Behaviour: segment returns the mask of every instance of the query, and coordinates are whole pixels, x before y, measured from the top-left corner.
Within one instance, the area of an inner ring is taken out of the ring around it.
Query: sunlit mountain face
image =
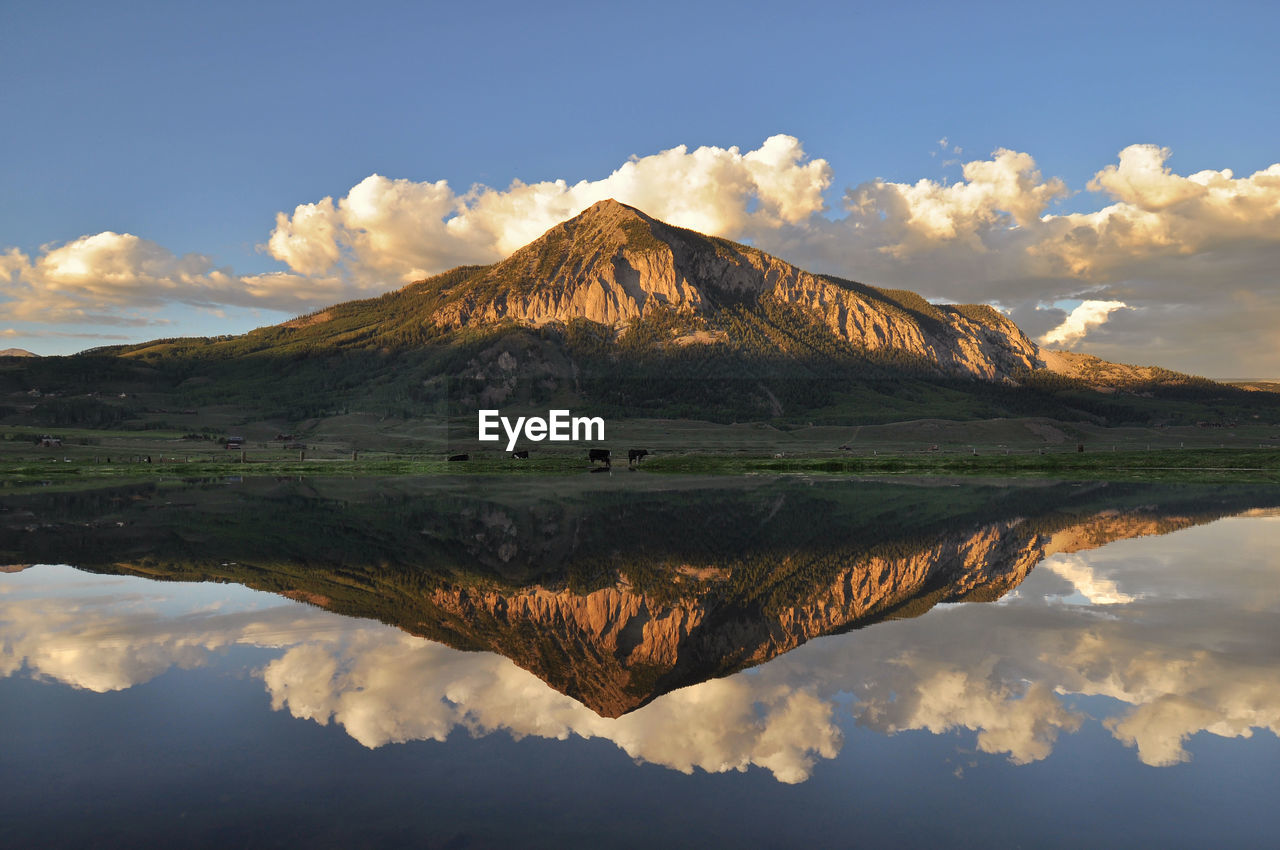
[[[474,418],[477,408],[562,406],[613,419],[654,418],[721,422],[890,423],[923,418],[970,420],[1032,416],[1107,426],[1280,421],[1280,400],[1272,393],[1254,392],[1153,366],[1126,366],[1078,352],[1042,348],[1007,315],[989,304],[932,303],[915,291],[882,288],[807,270],[757,248],[668,224],[634,207],[604,199],[553,226],[497,263],[457,267],[374,297],[340,303],[241,335],[158,339],[137,345],[101,347],[67,358],[8,358],[0,367],[0,394],[9,396],[13,424],[102,427],[145,420],[162,410],[170,427],[204,429],[210,409],[231,405],[256,418],[305,423],[359,411],[397,419]],[[1127,306],[1121,301],[1085,301],[1078,330]]]

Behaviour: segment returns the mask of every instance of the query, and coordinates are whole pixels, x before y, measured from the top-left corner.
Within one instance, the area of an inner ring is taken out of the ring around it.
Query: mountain
[[[236,340],[208,341],[213,349],[269,351],[304,345],[314,348],[343,348],[424,343],[464,331],[515,325],[534,328],[589,322],[616,339],[642,335],[655,348],[721,344],[789,355],[812,353],[815,344],[799,339],[796,331],[821,332],[828,347],[847,352],[896,354],[941,374],[1005,381],[1020,373],[1042,367],[1037,346],[1003,315],[987,305],[934,305],[912,292],[880,289],[830,276],[812,274],[754,248],[666,224],[632,207],[608,199],[559,224],[506,259],[487,267],[460,267],[377,298],[336,305]],[[175,340],[163,340],[119,350],[127,357],[145,357],[172,351]]]
[[[667,224],[614,200],[604,200],[551,229],[504,260],[489,266],[463,266],[376,298],[343,303],[238,338],[210,340],[163,340],[117,350],[121,356],[150,359],[203,348],[206,355],[380,348],[393,350],[455,339],[469,331],[500,328],[568,328],[586,323],[612,342],[641,342],[650,349],[716,346],[783,356],[868,355],[938,375],[1010,382],[1042,369],[1074,377],[1085,371],[1111,385],[1138,382],[1181,383],[1195,379],[1162,369],[1125,367],[1081,355],[1041,350],[1016,324],[989,305],[932,304],[913,292],[872,287],[838,277],[810,273],[755,248]],[[1107,368],[1081,370],[1082,357]]]
[[[61,397],[44,415],[46,424],[108,424],[126,414],[97,402],[72,403],[67,396],[152,393],[153,407],[188,409],[223,404],[252,408],[258,416],[296,421],[358,411],[410,418],[499,406],[568,406],[606,416],[702,419],[729,422],[787,419],[858,424],[928,418],[964,419],[1035,416],[1109,424],[1241,419],[1266,406],[1268,422],[1280,417],[1276,400],[1155,367],[1125,367],[1074,353],[1043,351],[1009,319],[988,305],[933,305],[915,293],[878,288],[801,269],[755,248],[665,224],[633,208],[609,199],[554,227],[507,258],[490,266],[463,266],[372,299],[347,302],[237,337],[158,340],[140,345],[100,348],[77,358],[32,358],[32,365],[0,369],[0,389],[17,398],[33,390]]]
[[[729,339],[731,309],[737,305],[751,312],[763,302],[790,307],[826,329],[841,342],[866,351],[898,350],[933,363],[942,371],[987,379],[1012,378],[1016,372],[1037,367],[1037,347],[1010,321],[988,306],[934,306],[913,293],[881,290],[829,276],[814,275],[756,249],[666,224],[630,207],[608,199],[552,229],[505,260],[440,290],[444,300],[432,316],[438,327],[457,328],[511,321],[537,326],[583,319],[614,328],[668,310],[685,321],[677,321],[668,341],[676,346]]]
[[[37,357],[38,355],[24,349],[16,348],[7,348],[9,349],[0,350],[0,357],[21,357],[25,358],[30,357]]]

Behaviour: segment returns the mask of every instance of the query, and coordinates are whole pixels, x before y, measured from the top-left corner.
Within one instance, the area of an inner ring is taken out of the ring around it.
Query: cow
[[[606,449],[589,449],[589,461],[594,464],[595,462],[600,461],[604,463],[606,467],[611,467],[611,463],[610,450]]]
[[[628,464],[638,463],[650,453],[644,449],[628,449]]]
[[[511,456],[512,459],[529,459],[529,454],[528,450],[521,450],[519,451],[514,451]]]
[[[469,455],[464,453],[450,456],[448,458],[448,462],[469,461]]]

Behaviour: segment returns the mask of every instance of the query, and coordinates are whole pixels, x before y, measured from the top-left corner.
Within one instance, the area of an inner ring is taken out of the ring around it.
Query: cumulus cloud
[[[281,212],[266,247],[271,255],[302,275],[341,273],[356,287],[384,289],[465,263],[487,263],[501,259],[557,223],[576,215],[600,200],[613,198],[674,224],[717,235],[739,235],[749,227],[766,229],[803,222],[823,209],[822,192],[831,184],[830,166],[822,159],[808,161],[800,141],[780,134],[751,151],[705,146],[691,151],[684,145],[645,157],[634,157],[604,179],[570,184],[561,179],[528,184],[518,181],[501,190],[478,185],[459,195],[444,181],[428,183],[370,175],[335,202],[331,197],[298,206],[291,216]]]
[[[926,179],[910,185],[875,179],[846,193],[844,226],[857,232],[873,250],[899,259],[918,253],[959,246],[979,254],[989,250],[988,232],[1031,224],[1042,214],[1050,202],[1068,193],[1064,182],[1055,178],[1045,181],[1030,155],[1003,149],[996,151],[992,160],[976,160],[963,165],[963,180],[949,185]]]
[[[1134,272],[1133,263],[1157,257],[1186,257],[1227,248],[1248,251],[1251,239],[1274,244],[1280,216],[1280,162],[1245,178],[1235,178],[1231,170],[1205,170],[1186,176],[1175,175],[1166,164],[1171,150],[1153,145],[1133,145],[1120,152],[1119,163],[1102,168],[1089,183],[1089,190],[1109,194],[1116,202],[1095,212],[1046,217],[1044,238],[1033,252],[1073,275],[1097,281],[1127,277]]]
[[[0,316],[13,321],[66,324],[129,325],[163,324],[165,320],[155,315],[155,309],[174,303],[213,308],[219,305],[259,306],[296,311],[317,299],[336,297],[343,291],[336,281],[284,273],[242,276],[224,268],[217,268],[209,257],[198,254],[175,255],[159,244],[130,234],[107,231],[46,248],[34,260],[15,249],[6,254],[0,272],[3,276],[0,293],[8,299],[0,303]]]
[[[142,580],[78,574],[68,568],[44,566],[4,578],[9,592],[0,597],[0,675],[11,675],[24,667],[34,675],[99,693],[126,689],[147,681],[174,667],[189,668],[205,665],[213,655],[239,643],[265,645],[297,630],[311,631],[316,618],[310,610],[278,600],[261,610],[251,602],[271,597],[238,588],[217,591],[241,603],[240,608],[223,611],[212,608],[197,586],[177,586],[160,590]],[[176,615],[170,609],[177,600],[180,610]]]
[[[890,734],[906,730],[924,729],[938,735],[960,727],[977,732],[976,743],[980,752],[1005,753],[1014,764],[1025,764],[1048,757],[1060,732],[1078,730],[1084,715],[1067,710],[1044,683],[1034,683],[1021,691],[993,674],[996,658],[992,656],[970,669],[956,669],[944,663],[909,654],[895,660],[885,679],[877,678],[875,688],[867,693],[855,711],[862,725]]]
[[[357,741],[370,748],[414,740],[444,740],[457,728],[478,736],[493,733],[561,739],[573,736],[611,740],[631,757],[688,773],[742,771],[756,765],[787,784],[806,780],[818,758],[835,758],[842,744],[832,702],[803,687],[743,676],[711,681],[678,691],[620,719],[603,718],[499,655],[455,650],[381,625],[365,623],[240,587],[150,583],[142,579],[92,576],[61,567],[40,566],[6,578],[0,585],[0,677],[22,671],[100,693],[141,685],[173,667],[199,668],[234,645],[257,646],[281,651],[259,672],[276,709],[323,724],[336,722]],[[212,605],[208,593],[220,595]]]
[[[351,641],[333,644],[312,643],[293,647],[261,672],[276,710],[288,710],[293,716],[321,723],[337,722],[356,740],[370,748],[413,740],[444,740],[457,728],[477,736],[502,731],[519,738],[530,735],[563,740],[571,735],[610,740],[635,759],[690,773],[697,769],[709,772],[744,771],[754,765],[770,771],[780,782],[795,783],[807,779],[817,758],[834,758],[842,741],[831,703],[802,688],[758,687],[748,677],[714,680],[674,692],[637,711],[617,719],[603,718],[574,700],[555,691],[505,658],[487,653],[467,653],[385,629],[353,633]]]
[[[806,268],[888,286],[908,288],[947,301],[998,303],[1013,315],[1048,321],[1038,306],[1075,299],[1093,306],[1053,331],[1050,344],[1078,345],[1086,330],[1092,353],[1204,372],[1238,372],[1240,362],[1256,363],[1254,371],[1280,370],[1280,295],[1273,270],[1280,266],[1280,163],[1240,178],[1228,169],[1179,174],[1170,167],[1171,150],[1152,144],[1131,144],[1095,173],[1083,188],[1104,201],[1095,211],[1058,214],[1053,206],[1074,192],[1063,179],[1043,174],[1031,153],[1002,149],[964,163],[959,181],[869,179],[845,190],[840,210],[826,210],[822,195],[835,181],[828,162],[808,156],[800,139],[777,134],[754,149],[681,146],[628,160],[603,178],[455,188],[446,183],[370,175],[339,196],[322,197],[279,213],[262,249],[288,270],[262,275],[239,275],[201,254],[176,255],[141,237],[107,231],[41,249],[34,257],[9,248],[0,260],[0,318],[37,323],[148,324],[164,304],[257,307],[300,313],[346,298],[379,293],[457,265],[495,261],[599,200],[611,197],[678,225],[752,243]],[[1129,308],[1114,316],[1100,307],[1115,303]],[[938,149],[959,154],[959,147],[943,138]]]
[[[1279,517],[1257,514],[1047,559],[1004,605],[965,604],[807,644],[752,671],[674,691],[619,719],[603,718],[498,655],[457,651],[401,632],[240,588],[97,577],[41,566],[0,580],[0,676],[24,670],[98,692],[131,687],[175,666],[199,666],[234,644],[275,649],[259,674],[275,709],[318,723],[335,723],[368,748],[413,740],[444,740],[453,732],[609,739],[634,759],[684,771],[723,772],[762,768],[784,783],[805,781],[822,759],[836,758],[842,746],[841,715],[888,734],[966,730],[979,750],[1022,764],[1049,758],[1061,737],[1081,727],[1089,712],[1069,704],[1072,694],[1103,698],[1086,704],[1107,706],[1097,720],[1144,763],[1157,766],[1187,761],[1189,740],[1200,733],[1243,738],[1265,729],[1280,735],[1280,617],[1280,565],[1273,553]],[[1059,605],[1063,577],[1073,584],[1089,604]]]
[[[1123,301],[1108,301],[1088,300],[1082,302],[1069,313],[1062,323],[1042,336],[1040,342],[1045,345],[1067,348],[1073,347],[1086,336],[1089,330],[1105,323],[1112,313],[1127,306]]]
[[[291,214],[280,212],[263,248],[290,271],[242,276],[201,254],[176,255],[143,237],[107,231],[44,247],[36,258],[10,248],[0,258],[0,318],[31,323],[144,325],[160,323],[154,311],[167,304],[259,307],[298,314],[345,299],[383,292],[461,264],[494,262],[596,202],[612,197],[670,222],[716,235],[740,235],[749,227],[764,229],[803,222],[823,209],[822,193],[831,183],[831,171],[824,159],[809,160],[797,138],[778,134],[753,150],[705,146],[690,150],[684,145],[627,161],[603,180],[515,182],[503,190],[477,185],[459,194],[446,181],[424,182],[370,175],[336,201],[331,197],[298,205]]]
[[[811,218],[802,228],[781,228],[773,241],[813,260],[854,270],[861,265],[873,274],[933,291],[945,286],[953,299],[970,294],[990,300],[1017,293],[1012,286],[1034,286],[1041,301],[1062,300],[1044,297],[1046,285],[1073,282],[1077,287],[1119,283],[1138,277],[1136,263],[1189,257],[1231,247],[1248,255],[1251,240],[1275,246],[1280,218],[1280,163],[1245,178],[1235,178],[1230,170],[1202,171],[1183,178],[1165,165],[1171,151],[1151,145],[1133,145],[1120,152],[1119,163],[1103,167],[1088,183],[1088,190],[1109,195],[1115,201],[1095,212],[1054,215],[1050,210],[1052,203],[1071,194],[1063,180],[1043,177],[1032,155],[999,148],[990,159],[970,161],[963,166],[963,179],[949,184],[927,179],[911,184],[872,179],[844,192],[845,217],[833,219],[826,228]],[[940,268],[928,260],[941,256],[957,265],[953,275],[938,275]],[[896,262],[874,262],[877,255]],[[1156,277],[1167,277],[1167,266]]]
[[[1226,170],[1177,175],[1167,164],[1171,151],[1154,145],[1133,145],[1120,152],[1118,162],[1098,170],[1085,188],[1112,201],[1094,212],[1055,214],[1053,204],[1071,192],[1061,179],[1044,177],[1029,154],[998,149],[989,159],[967,162],[957,183],[868,181],[845,191],[843,217],[815,216],[803,224],[750,233],[756,244],[811,269],[844,275],[870,283],[912,289],[939,300],[998,303],[1016,316],[1044,319],[1038,305],[1068,300],[1122,303],[1128,308],[1105,325],[1069,324],[1063,331],[1090,329],[1089,350],[1104,357],[1221,375],[1236,375],[1241,371],[1280,372],[1280,300],[1273,271],[1280,265],[1280,163],[1241,178]],[[1066,337],[1064,343],[1080,342],[1078,334]]]
[[[1075,591],[1079,593],[1092,604],[1099,605],[1123,604],[1133,601],[1135,597],[1119,590],[1114,580],[1097,575],[1082,556],[1071,554],[1058,554],[1046,559],[1041,566],[1045,569],[1055,573],[1068,581]]]

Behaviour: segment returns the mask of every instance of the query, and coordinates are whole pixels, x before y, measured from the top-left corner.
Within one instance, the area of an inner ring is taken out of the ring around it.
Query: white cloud
[[[749,233],[755,245],[812,270],[839,274],[869,283],[916,290],[929,297],[962,302],[998,302],[1020,315],[1034,314],[1036,304],[1073,300],[1122,302],[1129,308],[1089,335],[1089,352],[1108,358],[1223,376],[1280,373],[1280,297],[1274,270],[1280,266],[1280,163],[1242,178],[1225,169],[1177,175],[1167,165],[1169,150],[1151,145],[1132,145],[1121,152],[1117,163],[1100,168],[1086,188],[1107,195],[1111,202],[1093,212],[1054,214],[1052,204],[1070,193],[1063,181],[1042,176],[1029,154],[998,150],[989,159],[967,162],[962,180],[949,185],[927,180],[907,183],[872,180],[845,191],[845,216],[832,220],[816,216],[802,224]]]
[[[1062,323],[1042,336],[1039,343],[1048,346],[1056,346],[1071,348],[1084,338],[1090,330],[1105,323],[1112,313],[1127,306],[1123,301],[1111,301],[1087,300],[1075,307]]]
[[[604,179],[569,184],[562,180],[526,184],[517,180],[504,190],[479,186],[459,195],[444,181],[421,183],[371,174],[335,203],[331,197],[298,206],[291,216],[281,212],[267,246],[271,255],[302,275],[341,273],[357,288],[382,290],[462,264],[495,262],[600,200],[614,198],[668,222],[717,235],[738,235],[749,225],[765,228],[801,223],[824,208],[821,193],[830,185],[830,168],[824,160],[808,160],[798,139],[780,134],[766,140],[760,148],[744,153],[737,148],[701,147],[691,151],[683,145],[649,156],[632,158]]]
[[[1280,371],[1280,300],[1273,271],[1280,265],[1280,163],[1240,178],[1227,168],[1179,175],[1169,167],[1170,150],[1150,144],[1131,145],[1095,173],[1084,188],[1106,198],[1096,211],[1056,214],[1052,206],[1072,192],[1062,179],[1044,176],[1030,153],[1002,149],[966,163],[956,182],[867,180],[849,189],[833,218],[821,198],[834,179],[824,159],[809,159],[799,139],[777,134],[753,149],[681,146],[631,159],[600,179],[556,180],[457,190],[444,181],[417,181],[370,175],[339,197],[325,197],[279,214],[263,248],[289,271],[252,276],[238,275],[200,254],[177,255],[140,237],[106,231],[42,249],[31,257],[11,247],[0,259],[0,318],[37,323],[150,325],[166,305],[255,306],[295,313],[386,290],[456,265],[495,261],[599,200],[612,197],[675,224],[752,243],[804,267],[956,302],[998,302],[1017,315],[1034,315],[1034,305],[1072,300],[1128,306],[1104,325],[1079,321],[1059,329],[1064,343],[1077,342],[1085,328],[1092,353],[1202,372]],[[959,154],[958,146],[943,138],[937,150]]]
[[[680,690],[620,719],[603,718],[497,654],[459,651],[379,625],[351,619],[236,586],[154,583],[135,578],[93,576],[61,567],[42,566],[8,577],[0,585],[0,677],[23,671],[96,692],[123,690],[146,682],[174,667],[200,667],[236,644],[281,650],[260,672],[275,709],[323,724],[333,721],[368,748],[414,740],[444,740],[456,728],[478,736],[502,731],[517,737],[566,738],[571,735],[611,740],[631,757],[688,773],[742,771],[757,765],[787,783],[804,781],[818,758],[835,758],[842,742],[832,703],[805,688],[767,683],[755,676],[713,680]]]
[[[0,319],[35,323],[144,325],[161,323],[155,312],[169,304],[258,307],[300,314],[342,300],[383,292],[461,264],[495,262],[595,202],[612,197],[669,222],[714,234],[739,235],[748,227],[765,228],[800,224],[823,209],[822,192],[831,184],[830,168],[823,159],[808,160],[799,140],[781,134],[744,153],[738,147],[677,147],[648,156],[632,158],[604,179],[570,184],[561,179],[530,184],[516,181],[504,190],[478,186],[458,194],[446,181],[422,182],[369,175],[336,201],[330,196],[279,214],[264,249],[291,271],[241,276],[200,254],[175,255],[158,244],[134,235],[107,231],[44,247],[34,259],[13,248],[0,257]]]
[[[1132,602],[1135,597],[1119,590],[1114,581],[1097,575],[1082,556],[1074,554],[1057,554],[1046,559],[1042,564],[1043,569],[1056,573],[1070,583],[1075,591],[1079,593],[1093,605],[1111,605]]]
[[[633,758],[687,772],[767,769],[781,782],[803,782],[821,759],[834,759],[841,749],[840,706],[852,694],[851,712],[861,725],[891,734],[920,729],[935,734],[968,729],[979,750],[1022,764],[1048,758],[1062,736],[1080,727],[1086,710],[1068,705],[1071,694],[1107,698],[1116,709],[1101,722],[1146,765],[1169,765],[1190,759],[1185,744],[1198,733],[1245,738],[1262,729],[1280,734],[1280,619],[1280,563],[1274,556],[1278,517],[1258,514],[1049,558],[1004,605],[960,604],[919,617],[810,642],[752,671],[674,691],[619,719],[603,718],[498,655],[456,650],[396,631],[232,586],[167,583],[86,575],[64,568],[36,567],[0,580],[0,676],[23,670],[96,691],[118,690],[146,681],[173,666],[198,666],[233,645],[268,647],[278,652],[259,673],[276,709],[320,723],[336,723],[365,747],[411,740],[444,740],[454,730],[564,739],[572,735],[611,741]],[[1045,604],[1060,595],[1063,576],[1094,604],[1086,607]],[[1142,594],[1119,590],[1118,575]]]
[[[352,635],[350,642],[300,644],[266,666],[262,673],[275,709],[323,724],[336,721],[358,742],[370,748],[413,740],[444,740],[457,728],[478,736],[503,730],[517,738],[528,736],[563,739],[573,735],[611,740],[633,758],[689,773],[699,769],[709,772],[744,771],[753,765],[769,770],[779,781],[791,783],[806,780],[817,758],[834,758],[842,740],[833,718],[833,704],[801,688],[760,688],[748,677],[711,680],[672,693],[622,718],[603,718],[500,656],[487,653],[467,653],[385,629],[365,629]]]
[[[154,678],[172,667],[192,668],[204,665],[212,655],[238,643],[270,644],[267,639],[307,628],[317,619],[311,610],[236,587],[218,591],[231,598],[261,597],[273,603],[263,610],[210,610],[197,585],[158,589],[142,580],[77,574],[65,567],[40,567],[4,579],[15,590],[0,600],[0,675],[10,675],[24,667],[36,675],[99,693],[126,689]],[[176,615],[168,610],[175,600],[186,600]],[[71,593],[63,590],[64,583],[71,582]],[[59,591],[48,594],[42,591],[51,587]]]
[[[220,305],[255,306],[297,311],[320,299],[339,297],[345,292],[337,281],[282,273],[240,276],[225,268],[216,268],[210,258],[200,254],[175,255],[156,243],[131,234],[106,231],[56,246],[46,246],[34,260],[15,250],[4,255],[0,293],[9,299],[0,303],[0,316],[10,320],[37,323],[120,325],[164,324],[154,311],[174,302],[208,308]]]
[[[899,658],[876,678],[874,688],[867,690],[854,712],[864,726],[891,734],[906,730],[924,729],[938,735],[960,727],[977,732],[977,749],[987,753],[1006,753],[1014,764],[1025,764],[1048,757],[1060,732],[1078,730],[1083,716],[1065,709],[1048,687],[1036,682],[1020,691],[994,675],[995,656],[967,669],[957,669],[949,665],[908,654]]]
[[[1044,180],[1030,155],[1002,149],[989,161],[976,160],[963,165],[963,180],[948,185],[924,178],[912,185],[875,179],[845,192],[846,217],[825,235],[829,239],[850,238],[853,244],[829,247],[854,253],[875,252],[901,261],[917,253],[961,249],[980,254],[994,248],[988,237],[1015,226],[1024,227],[1037,221],[1051,202],[1067,193],[1066,185],[1057,179]]]
[[[1142,272],[1134,264],[1158,258],[1188,258],[1211,252],[1229,251],[1237,259],[1247,259],[1260,245],[1274,245],[1280,238],[1280,162],[1245,178],[1235,178],[1231,170],[1205,170],[1184,177],[1173,173],[1166,163],[1171,151],[1152,145],[1132,145],[1121,151],[1118,163],[1101,169],[1089,183],[1089,190],[1108,193],[1116,202],[1097,211],[1045,218],[1045,233],[1033,253],[1050,261],[1058,269],[1094,282],[1121,280]],[[1212,288],[1217,282],[1200,276],[1198,284]]]

